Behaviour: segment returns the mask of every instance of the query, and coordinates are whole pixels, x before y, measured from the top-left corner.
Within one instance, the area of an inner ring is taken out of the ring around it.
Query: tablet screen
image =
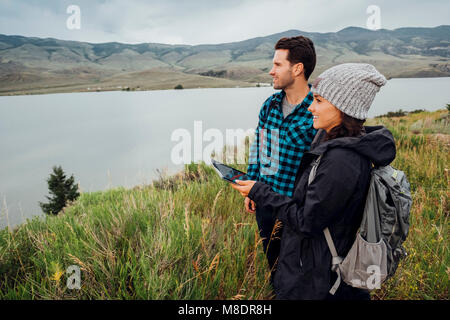
[[[234,180],[249,180],[248,176],[243,172],[216,161],[212,158],[212,163],[216,170],[220,174],[222,178],[231,182],[234,182]]]

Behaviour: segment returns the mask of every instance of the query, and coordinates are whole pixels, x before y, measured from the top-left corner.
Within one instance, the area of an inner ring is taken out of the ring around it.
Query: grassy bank
[[[409,255],[402,263],[397,271],[396,276],[392,279],[380,290],[373,293],[375,297],[381,299],[449,299],[448,295],[450,272],[449,235],[449,225],[448,220],[450,212],[449,194],[449,180],[450,122],[449,111],[442,111],[413,113],[403,117],[381,118],[370,120],[369,124],[379,123],[389,128],[393,134],[397,144],[397,155],[392,165],[405,172],[411,185],[413,202],[410,219],[410,228],[408,237],[405,243],[405,247]]]
[[[83,193],[78,200],[57,217],[37,218],[12,230],[0,230],[0,299],[70,299],[74,298],[109,299],[271,299],[272,293],[268,281],[269,272],[261,247],[254,216],[244,211],[242,197],[215,174],[210,167],[203,165],[190,165],[179,175],[161,179],[150,186],[139,186],[129,190],[121,188],[101,192]],[[412,188],[414,204],[412,209],[410,233],[405,245],[409,255],[401,264],[395,277],[373,294],[374,299],[447,299],[450,273],[448,243],[449,188],[449,124],[448,111],[425,112],[394,118],[379,118],[370,120],[369,124],[382,123],[392,130],[399,150],[393,166],[406,172]],[[66,267],[77,264],[81,269],[81,290],[71,290],[66,287]]]

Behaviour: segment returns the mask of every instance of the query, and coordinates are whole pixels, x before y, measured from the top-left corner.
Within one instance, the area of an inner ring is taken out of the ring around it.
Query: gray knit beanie
[[[379,90],[387,81],[385,77],[375,69],[374,65],[362,63],[344,63],[328,69],[318,76],[313,83],[311,91],[321,96],[332,104],[344,113],[352,117],[362,120],[367,118],[367,114],[376,94]]]

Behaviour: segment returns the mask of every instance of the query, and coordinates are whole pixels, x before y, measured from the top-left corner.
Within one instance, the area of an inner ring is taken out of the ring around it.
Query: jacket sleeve
[[[275,193],[269,186],[259,182],[254,185],[249,194],[249,198],[255,201],[256,205],[260,207],[264,207],[273,212],[282,223],[288,226],[302,237],[310,237],[321,234],[325,228],[329,226],[342,214],[348,202],[351,198],[357,185],[358,175],[354,173],[359,171],[354,168],[356,164],[353,157],[349,158],[330,151],[322,159],[320,163],[314,180],[307,188],[305,200],[302,206],[297,200]]]
[[[249,157],[249,164],[247,170],[247,175],[251,180],[258,181],[260,180],[260,160],[259,156],[260,134],[260,130],[263,128],[266,117],[266,113],[269,105],[271,101],[271,98],[268,98],[264,103],[261,108],[259,115],[259,119],[258,124],[255,131],[255,138],[250,148]]]

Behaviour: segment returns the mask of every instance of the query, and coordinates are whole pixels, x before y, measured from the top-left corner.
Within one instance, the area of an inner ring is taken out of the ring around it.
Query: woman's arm
[[[254,201],[248,197],[251,190],[255,191],[266,186],[269,193],[268,197],[272,198],[270,201],[266,201],[270,206],[272,208],[271,211],[274,211],[273,207],[278,207],[292,200],[291,198],[277,193],[272,191],[270,187],[264,183],[250,180],[234,180],[238,185],[233,184],[231,185],[235,190],[239,191],[241,195],[250,201],[254,203]],[[260,206],[261,209],[264,206]]]
[[[358,156],[349,156],[348,151],[340,149],[335,149],[329,151],[322,159],[317,170],[316,176],[312,183],[307,187],[306,197],[303,206],[296,201],[288,197],[278,194],[271,190],[270,186],[257,182],[250,191],[248,195],[250,199],[254,200],[258,207],[265,207],[273,212],[277,218],[301,235],[306,236],[314,236],[322,233],[325,228],[332,224],[334,220],[340,216],[351,198],[356,188],[359,177],[355,172],[359,172],[358,168],[360,161]]]

